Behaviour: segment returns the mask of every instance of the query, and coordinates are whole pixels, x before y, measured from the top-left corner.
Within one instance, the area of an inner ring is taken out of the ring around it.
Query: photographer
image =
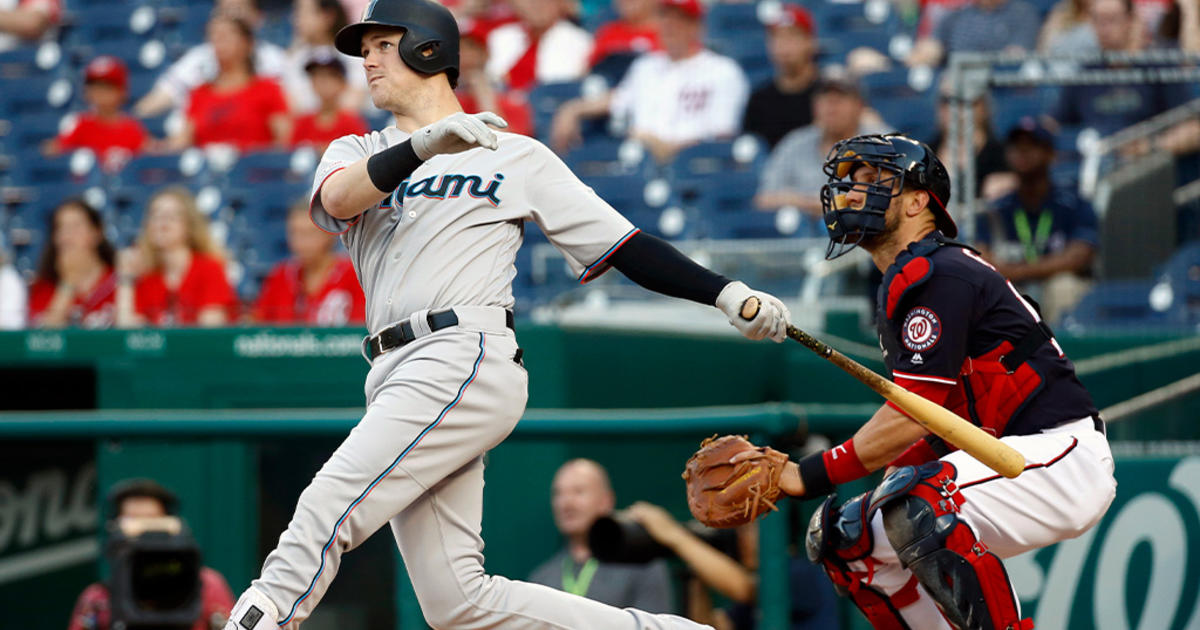
[[[156,482],[146,479],[134,479],[117,484],[110,492],[107,500],[111,520],[108,528],[110,532],[133,529],[152,532],[167,519],[177,514],[178,500],[172,492]],[[200,593],[200,613],[191,625],[191,630],[206,630],[220,628],[224,625],[234,601],[232,593],[225,579],[213,569],[203,567],[199,569]],[[68,630],[110,630],[113,613],[109,583],[95,583],[85,588],[78,598],[68,624]],[[179,519],[170,519],[177,524]]]
[[[632,607],[651,612],[673,612],[672,595],[669,575],[665,562],[661,559],[645,564],[620,564],[597,561],[588,544],[588,531],[597,518],[611,513],[616,502],[607,473],[597,462],[586,459],[574,459],[563,464],[555,475],[552,486],[552,509],[556,525],[566,540],[567,546],[533,571],[528,581],[548,586],[618,607]]]
[[[718,630],[749,630],[755,627],[755,606],[757,597],[758,537],[757,524],[750,524],[736,529],[736,559],[711,544],[677,521],[664,508],[645,502],[636,502],[625,511],[624,515],[641,525],[650,537],[668,549],[687,565],[694,579],[689,580],[687,618],[711,625]],[[840,627],[835,594],[820,569],[803,558],[791,558],[789,562],[791,617],[790,630],[820,630]],[[728,610],[715,610],[708,592],[709,587],[733,602]]]

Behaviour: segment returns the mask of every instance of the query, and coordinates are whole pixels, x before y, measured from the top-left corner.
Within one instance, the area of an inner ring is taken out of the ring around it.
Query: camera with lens
[[[601,562],[626,563],[634,564],[647,563],[659,558],[666,558],[674,555],[667,547],[654,540],[641,524],[627,517],[618,514],[598,518],[588,531],[588,545],[594,557]],[[732,557],[737,558],[737,544],[736,531],[732,529],[717,529],[708,527],[694,520],[682,524],[690,532],[713,547]]]
[[[110,563],[111,575],[108,583],[110,599],[112,630],[184,630],[192,627],[202,610],[200,571],[203,565],[200,550],[187,527],[177,516],[145,518],[118,518],[109,522],[106,555]]]

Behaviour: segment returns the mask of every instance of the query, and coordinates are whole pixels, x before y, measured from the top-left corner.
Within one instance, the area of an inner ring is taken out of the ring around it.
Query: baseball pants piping
[[[436,629],[591,630],[655,630],[708,628],[678,617],[618,609],[557,590],[484,574],[481,531],[483,479],[482,454],[500,443],[512,431],[523,412],[527,396],[527,374],[512,358],[517,349],[515,336],[501,324],[496,329],[470,330],[462,326],[432,333],[376,359],[367,378],[368,411],[302,493],[292,520],[252,585],[277,605],[280,628],[297,628],[318,604],[337,572],[342,554],[354,548],[389,521],[427,622]]]

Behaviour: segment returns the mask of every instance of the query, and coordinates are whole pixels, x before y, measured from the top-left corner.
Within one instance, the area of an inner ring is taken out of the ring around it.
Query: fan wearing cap
[[[84,98],[90,109],[77,115],[71,125],[43,147],[44,152],[50,155],[81,148],[90,149],[103,159],[129,156],[143,150],[148,138],[147,133],[140,122],[122,110],[128,95],[128,72],[121,60],[111,56],[99,56],[90,61],[84,71]]]
[[[755,206],[762,210],[776,210],[788,207],[796,208],[807,215],[808,232],[818,236],[823,229],[818,222],[821,212],[820,190],[826,179],[821,170],[821,165],[832,146],[842,138],[856,135],[883,132],[888,130],[868,115],[858,81],[846,73],[829,69],[813,88],[812,103],[814,119],[812,124],[788,133],[771,153],[760,177],[759,189],[754,200]]]
[[[977,247],[999,272],[1040,302],[1046,321],[1054,322],[1081,298],[1090,286],[1091,267],[1099,244],[1098,219],[1090,204],[1076,195],[1070,188],[1055,184],[1051,176],[1051,166],[1055,157],[1054,136],[1034,118],[1026,117],[1009,131],[1005,146],[1006,159],[1018,182],[1016,191],[997,200],[987,212],[976,218]]]
[[[684,147],[703,141],[730,137],[738,133],[749,90],[748,80],[736,61],[704,48],[704,6],[697,0],[659,0],[659,37],[664,50],[645,53],[637,58],[617,87],[601,97],[576,99],[563,104],[555,116],[551,133],[552,146],[560,152],[581,141],[581,120],[610,114],[628,124],[628,136],[642,142],[658,162],[668,162]]]
[[[617,57],[628,57],[655,50],[661,50],[661,44],[659,40],[655,0],[613,0],[612,4],[617,14],[617,19],[602,24],[596,31],[594,45],[589,64],[594,68],[602,62],[614,63]]]
[[[814,19],[806,8],[794,4],[786,4],[764,21],[767,37],[767,50],[775,72],[772,78],[755,88],[749,98],[743,118],[743,131],[762,136],[771,147],[775,146],[791,131],[812,123],[812,102],[819,73],[815,58],[817,51],[817,42]]]
[[[473,22],[470,28],[464,28],[460,39],[460,71],[458,85],[455,89],[455,93],[464,112],[471,114],[489,111],[499,113],[508,123],[508,131],[524,135],[532,135],[533,128],[528,100],[523,92],[516,90],[506,90],[485,71],[488,61],[487,32],[481,23]]]
[[[520,21],[497,27],[489,33],[487,43],[489,54],[487,69],[492,78],[513,90],[528,90],[540,83],[560,82],[580,79],[587,73],[588,59],[592,49],[592,35],[566,19],[566,4],[560,0],[513,0],[509,3]]]
[[[313,146],[322,151],[332,141],[342,136],[366,134],[369,126],[359,113],[343,106],[343,97],[348,86],[345,67],[333,49],[320,48],[314,51],[304,68],[318,101],[317,111],[297,116],[294,120],[289,144],[294,147],[304,145]]]

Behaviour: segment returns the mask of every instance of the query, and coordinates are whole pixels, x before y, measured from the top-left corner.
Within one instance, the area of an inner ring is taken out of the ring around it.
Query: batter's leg
[[[483,464],[481,457],[444,480],[390,522],[427,623],[437,630],[478,630],[502,628],[506,630],[696,630],[709,627],[672,615],[656,615],[633,609],[620,609],[551,588],[486,574],[483,567],[483,542],[480,536],[483,498]]]
[[[510,359],[516,343],[510,339],[475,332],[425,337],[404,350],[412,353],[376,392],[363,419],[328,460],[301,495],[292,521],[263,565],[261,576],[240,599],[232,611],[230,625],[241,624],[240,630],[269,630],[298,627],[316,606],[336,574],[342,554],[355,548],[433,485],[502,440],[516,424],[525,403],[523,370]],[[248,613],[254,622],[243,623]]]

